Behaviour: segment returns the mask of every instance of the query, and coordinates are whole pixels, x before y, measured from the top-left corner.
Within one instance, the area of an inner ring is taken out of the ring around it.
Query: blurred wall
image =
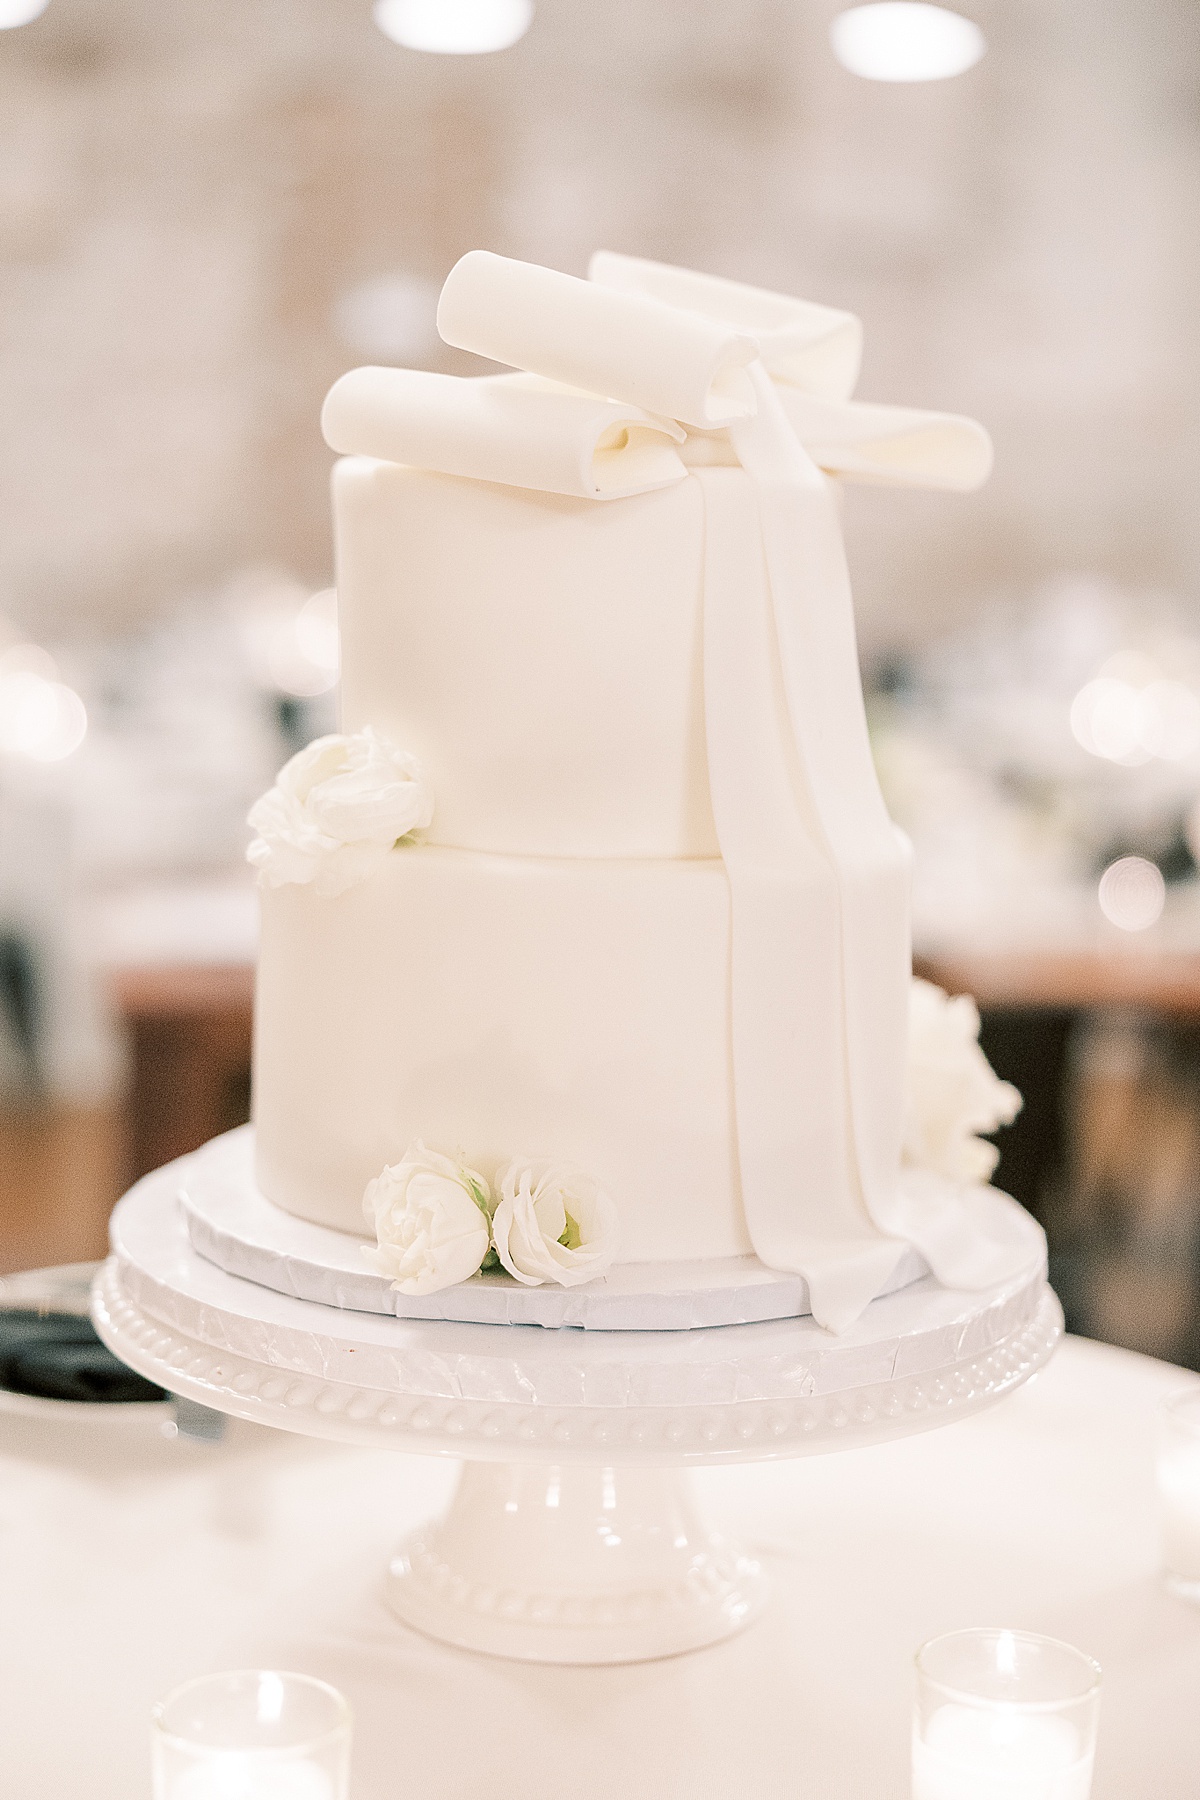
[[[250,561],[277,560],[317,586],[329,578],[326,454],[316,420],[327,383],[364,354],[348,344],[347,293],[377,275],[411,277],[408,359],[460,371],[472,366],[428,340],[435,285],[458,254],[477,244],[581,273],[595,244],[673,260],[854,308],[867,324],[862,396],[971,411],[994,431],[999,463],[991,487],[972,500],[859,491],[851,498],[851,540],[864,642],[875,649],[932,629],[991,591],[1078,566],[1194,596],[1200,561],[1197,314],[1200,217],[1200,8],[1188,0],[960,0],[990,37],[984,63],[957,81],[910,87],[864,83],[839,69],[827,46],[828,0],[541,0],[533,31],[513,51],[485,58],[437,58],[396,49],[372,27],[368,0],[53,0],[41,20],[0,38],[0,606],[43,635],[135,618]]]

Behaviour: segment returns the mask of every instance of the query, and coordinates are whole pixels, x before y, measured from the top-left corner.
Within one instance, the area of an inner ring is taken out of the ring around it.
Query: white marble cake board
[[[689,1330],[807,1316],[811,1311],[807,1283],[802,1276],[771,1270],[754,1256],[620,1265],[603,1278],[576,1288],[524,1287],[499,1269],[422,1298],[396,1293],[388,1277],[372,1268],[362,1253],[369,1241],[294,1217],[266,1199],[254,1183],[252,1126],[245,1126],[216,1139],[179,1164],[179,1198],[190,1242],[198,1253],[228,1273],[289,1296],[347,1310],[421,1320],[633,1331]],[[928,1267],[917,1252],[909,1249],[880,1293],[888,1295],[928,1275]],[[1030,1220],[1030,1261],[1039,1262],[1043,1252],[1041,1234]]]

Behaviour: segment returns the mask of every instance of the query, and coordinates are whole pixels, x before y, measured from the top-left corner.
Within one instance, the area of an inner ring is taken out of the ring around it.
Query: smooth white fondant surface
[[[612,1196],[622,1222],[624,1264],[745,1257],[754,1249],[742,1208],[734,1134],[728,884],[719,863],[575,863],[492,857],[425,846],[397,849],[372,881],[330,900],[298,886],[264,892],[256,1035],[257,1182],[269,1201],[304,1218],[353,1234],[365,1231],[361,1197],[368,1181],[417,1139],[459,1154],[488,1178],[514,1154],[560,1155],[592,1172]],[[1025,1264],[1036,1225],[1003,1196],[908,1169],[897,1179],[897,1236],[878,1239],[878,1262],[849,1257],[871,1298],[902,1276],[903,1245],[915,1244],[949,1285],[987,1287],[997,1266],[1006,1274]],[[813,1184],[793,1182],[785,1198],[810,1258],[848,1266],[846,1232],[830,1234],[834,1210]],[[767,937],[762,977],[765,993],[775,976]]]
[[[396,850],[371,881],[329,900],[299,886],[263,891],[253,1090],[260,1187],[269,1199],[301,1216],[348,1231],[362,1231],[365,1184],[416,1140],[462,1158],[488,1178],[515,1154],[557,1158],[588,1171],[614,1199],[623,1229],[619,1260],[639,1262],[745,1255],[752,1249],[741,1206],[732,1115],[729,1019],[729,890],[720,862],[574,862],[495,857],[423,845]]]
[[[608,504],[442,475],[354,457],[336,466],[334,484],[342,654],[342,726],[348,732],[371,725],[419,757],[437,799],[429,841],[467,849],[560,857],[713,857],[719,854],[708,791],[701,650],[703,504],[696,479]],[[746,557],[762,559],[755,532],[745,546]]]
[[[322,1304],[405,1318],[611,1330],[674,1330],[703,1328],[801,1316],[810,1312],[807,1283],[798,1275],[770,1270],[753,1256],[617,1265],[604,1277],[571,1290],[550,1284],[529,1289],[495,1269],[422,1298],[403,1294],[363,1256],[369,1244],[349,1234],[294,1217],[264,1197],[254,1178],[253,1127],[242,1127],[213,1141],[188,1160],[179,1177],[180,1200],[192,1248],[227,1272],[292,1296]],[[906,1250],[883,1292],[891,1292],[929,1273],[916,1252]],[[1045,1260],[1041,1232],[1028,1220],[1030,1266]]]

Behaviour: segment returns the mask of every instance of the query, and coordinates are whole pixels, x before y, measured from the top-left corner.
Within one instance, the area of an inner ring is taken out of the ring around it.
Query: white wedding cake
[[[1012,1116],[1018,1099],[983,1062],[973,1007],[910,980],[907,844],[886,816],[870,757],[838,511],[840,479],[971,489],[986,477],[991,452],[983,429],[963,418],[852,402],[861,333],[849,314],[676,269],[602,252],[585,281],[475,251],[447,279],[438,316],[443,338],[515,371],[473,379],[374,367],[347,374],[328,395],[323,428],[333,449],[343,731],[300,752],[251,815],[263,895],[254,1079],[257,1187],[279,1209],[371,1240],[371,1254],[401,1294],[426,1297],[478,1276],[530,1286],[603,1282],[615,1267],[740,1258],[803,1276],[815,1318],[841,1330],[909,1264],[954,1287],[981,1288],[1006,1279],[1030,1254],[1011,1203],[986,1188],[995,1153],[975,1136]]]

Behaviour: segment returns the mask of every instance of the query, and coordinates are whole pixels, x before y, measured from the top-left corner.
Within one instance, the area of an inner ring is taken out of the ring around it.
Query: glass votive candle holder
[[[348,1800],[352,1717],[344,1697],[334,1687],[305,1675],[267,1670],[226,1672],[188,1682],[158,1703],[152,1714],[153,1800]]]
[[[1175,1594],[1200,1605],[1200,1384],[1167,1399],[1160,1410],[1157,1474],[1162,1516],[1164,1561],[1167,1585]]]
[[[930,1640],[916,1653],[917,1687],[913,1733],[913,1800],[1089,1800],[1098,1718],[1100,1670],[1095,1662],[1071,1646],[1036,1634],[1000,1629],[963,1630]]]

